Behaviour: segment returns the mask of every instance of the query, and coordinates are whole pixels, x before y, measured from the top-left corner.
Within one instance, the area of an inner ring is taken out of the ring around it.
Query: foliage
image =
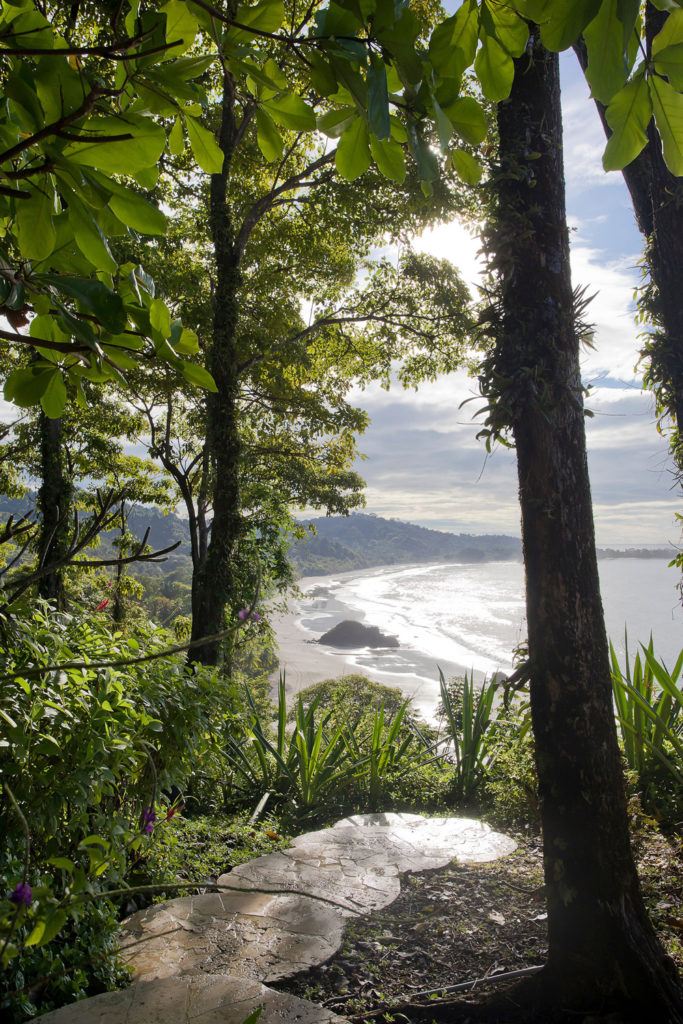
[[[293,711],[293,727],[288,728],[284,678],[280,682],[275,735],[258,714],[249,690],[246,695],[252,710],[250,727],[243,737],[229,739],[226,754],[236,776],[235,786],[243,791],[244,797],[254,802],[266,793],[272,794],[272,803],[279,804],[284,800],[288,810],[293,809],[295,820],[302,821],[313,813],[333,818],[354,809],[380,809],[390,803],[392,790],[401,784],[398,780],[428,762],[432,751],[426,738],[413,724],[404,721],[408,705],[405,701],[387,718],[382,703],[372,714],[359,716],[354,720],[344,720],[322,704],[329,691],[325,687],[315,695],[298,696]]]
[[[528,701],[517,699],[499,710],[495,724],[495,732],[492,738],[493,755],[484,780],[483,795],[487,803],[491,803],[491,810],[496,820],[510,826],[538,829],[540,821],[533,735],[530,729]]]
[[[450,752],[456,770],[453,782],[453,795],[457,802],[472,803],[480,792],[489,771],[496,759],[497,752],[493,739],[495,735],[493,708],[495,696],[501,686],[495,677],[483,683],[480,690],[476,691],[473,674],[465,675],[455,693],[446,683],[443,673],[439,670],[443,723],[452,746]]]
[[[611,645],[612,679],[617,721],[621,735],[622,747],[628,767],[635,775],[645,808],[665,814],[676,813],[676,803],[680,804],[680,793],[683,780],[683,690],[679,682],[683,665],[683,651],[671,672],[655,657],[652,640],[647,647],[643,646],[643,658],[638,651],[631,666],[626,638],[625,662],[623,672],[619,665],[615,650]]]
[[[22,407],[40,404],[49,418],[59,417],[67,399],[67,385],[84,404],[83,381],[125,380],[125,371],[151,356],[170,362],[196,385],[214,387],[208,373],[183,358],[197,351],[197,338],[174,319],[142,267],[113,259],[109,240],[132,231],[155,235],[164,233],[167,219],[158,208],[120,179],[125,174],[147,189],[156,182],[158,161],[166,145],[166,132],[158,120],[158,100],[164,93],[173,109],[191,106],[206,97],[196,80],[209,64],[183,57],[172,1],[163,11],[141,10],[135,2],[123,19],[123,3],[109,22],[97,29],[91,20],[77,27],[78,7],[22,1],[4,4],[0,16],[0,35],[3,40],[3,117],[0,127],[0,210],[4,238],[0,253],[0,304],[13,329],[0,334],[16,350],[33,351],[31,364],[14,368],[5,381],[5,398]],[[19,332],[31,320],[28,335]]]
[[[43,950],[70,920],[78,923],[92,897],[125,884],[133,863],[153,829],[157,814],[167,815],[161,792],[183,784],[196,762],[213,748],[212,734],[230,715],[231,688],[217,677],[203,670],[189,670],[177,656],[144,661],[150,653],[159,653],[172,642],[168,634],[143,622],[126,634],[113,630],[104,614],[58,614],[39,603],[23,618],[4,619],[5,642],[0,665],[0,769],[3,820],[15,857],[2,887],[11,892],[26,886],[32,897],[26,904],[5,897],[0,903],[0,931],[5,962],[18,956],[22,935],[28,944]],[[120,668],[88,668],[99,661],[123,661]],[[23,853],[22,870],[16,868],[20,849]],[[16,926],[30,925],[28,936]]]

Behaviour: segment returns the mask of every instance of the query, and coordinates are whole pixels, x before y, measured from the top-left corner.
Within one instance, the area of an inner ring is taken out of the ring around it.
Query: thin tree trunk
[[[47,566],[63,557],[68,549],[69,541],[70,512],[73,498],[73,487],[66,465],[66,458],[62,437],[61,419],[49,419],[41,409],[39,416],[39,433],[42,482],[38,494],[38,507],[40,512],[41,524],[38,547],[41,564]],[[64,607],[65,601],[62,570],[46,573],[38,582],[38,592],[41,597],[54,602],[60,610]]]
[[[525,568],[532,712],[541,803],[550,951],[545,970],[527,985],[543,1005],[570,1011],[618,1010],[630,1019],[683,1020],[677,978],[657,940],[643,905],[629,841],[625,794],[614,720],[607,644],[600,594],[586,453],[578,342],[574,320],[565,209],[558,57],[545,51],[534,33],[532,50],[515,63],[515,77],[510,99],[499,105],[500,169],[495,178],[497,214],[491,243],[501,282],[501,323],[487,381],[496,381],[496,414],[512,431],[516,443]]]
[[[207,401],[207,430],[206,443],[213,480],[213,520],[209,545],[193,575],[192,598],[192,640],[219,632],[224,626],[226,609],[230,611],[236,600],[234,556],[241,529],[240,502],[240,471],[241,449],[238,419],[239,368],[236,347],[236,333],[240,279],[239,258],[235,246],[235,231],[226,190],[236,130],[234,115],[234,84],[227,71],[224,76],[222,119],[219,140],[225,158],[222,173],[212,175],[210,189],[210,225],[215,257],[214,320],[208,367],[216,383],[217,392],[209,394]],[[197,647],[190,652],[190,660],[211,665],[217,664],[221,656],[221,644],[215,642]]]

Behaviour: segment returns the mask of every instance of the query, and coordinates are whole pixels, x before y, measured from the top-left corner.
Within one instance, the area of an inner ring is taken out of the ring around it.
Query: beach
[[[508,673],[512,670],[512,652],[526,637],[522,565],[517,562],[492,562],[480,564],[443,564],[395,565],[299,580],[302,597],[290,599],[290,611],[271,615],[288,697],[321,680],[356,673],[401,690],[427,720],[432,719],[439,699],[439,668],[447,679],[473,671],[477,683],[497,671]],[[682,647],[683,615],[675,585],[677,578],[664,560],[632,559],[601,559],[600,573],[608,631],[621,662],[624,654],[624,630],[628,630],[630,659],[653,632],[656,654],[672,668]],[[342,620],[354,620],[399,638],[398,648],[339,650],[315,641]],[[277,670],[270,678],[275,694],[278,680]]]

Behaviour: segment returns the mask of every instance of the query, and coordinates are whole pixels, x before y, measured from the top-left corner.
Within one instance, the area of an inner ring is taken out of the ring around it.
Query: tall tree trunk
[[[494,179],[497,210],[491,244],[501,283],[500,330],[486,377],[499,425],[511,428],[516,443],[526,583],[531,701],[541,805],[550,949],[546,967],[529,986],[542,1006],[577,1011],[619,1010],[629,1019],[683,1020],[683,1012],[675,973],[660,947],[643,906],[629,842],[626,803],[614,718],[607,643],[600,594],[586,453],[578,339],[574,320],[565,207],[558,58],[543,49],[535,32],[528,53],[516,62],[511,98],[499,105],[500,167]]]
[[[239,258],[235,245],[235,231],[226,189],[236,132],[234,113],[234,85],[231,77],[226,71],[224,78],[222,117],[219,141],[224,157],[223,172],[211,176],[210,195],[210,223],[215,263],[214,317],[208,368],[215,380],[217,392],[208,394],[206,445],[213,478],[213,518],[210,543],[193,574],[192,597],[192,640],[219,633],[224,627],[226,609],[230,609],[236,599],[234,556],[241,529],[240,502],[240,469],[241,447],[238,420],[239,377],[236,338],[240,277]],[[211,665],[218,664],[223,649],[229,651],[231,645],[213,641],[190,650],[190,660]]]
[[[41,518],[41,524],[38,548],[40,563],[46,567],[62,559],[68,550],[69,540],[70,514],[73,496],[73,487],[66,464],[66,454],[62,439],[61,419],[49,419],[41,409],[39,416],[40,453],[42,482],[38,494],[38,506]],[[39,580],[38,592],[41,597],[56,603],[57,607],[63,609],[65,601],[62,571],[58,569],[48,573]]]

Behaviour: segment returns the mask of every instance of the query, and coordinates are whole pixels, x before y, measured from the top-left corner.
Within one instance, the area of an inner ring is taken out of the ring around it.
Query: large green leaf
[[[239,4],[234,21],[259,31],[273,33],[277,31],[285,18],[285,8],[282,0],[263,0],[255,5]]]
[[[514,66],[512,58],[494,36],[485,35],[476,57],[474,67],[484,95],[489,99],[496,102],[506,98],[510,92],[514,74]]]
[[[466,0],[455,14],[437,25],[432,34],[429,44],[429,58],[439,77],[458,79],[474,60],[478,39],[479,10],[476,0]]]
[[[678,10],[671,12],[665,21],[661,30],[654,38],[652,42],[652,56],[657,57],[660,52],[670,46],[674,46],[683,42],[683,10]]]
[[[261,109],[257,108],[255,115],[255,119],[257,131],[257,139],[258,145],[265,159],[269,162],[276,160],[282,155],[284,144],[282,139],[272,119],[266,111]]]
[[[67,394],[61,371],[57,368],[54,369],[40,398],[40,404],[47,417],[51,419],[56,419],[60,417],[66,403]]]
[[[182,373],[184,377],[189,383],[215,393],[218,390],[214,380],[210,373],[203,367],[193,363],[182,362]]]
[[[485,139],[487,131],[486,115],[480,104],[473,97],[462,97],[444,109],[455,130],[464,141],[474,146],[478,145]]]
[[[437,180],[439,173],[438,161],[436,155],[431,149],[421,134],[416,124],[411,119],[408,124],[408,142],[410,150],[416,162],[421,182],[427,183]]]
[[[56,230],[53,222],[54,208],[54,190],[49,178],[44,175],[35,180],[28,199],[17,200],[15,217],[16,235],[21,255],[27,259],[40,260],[47,258],[54,250],[56,242]]]
[[[347,180],[354,180],[367,170],[371,162],[368,131],[364,121],[359,116],[349,125],[340,138],[335,155],[335,164],[341,176]]]
[[[195,38],[197,27],[197,21],[192,10],[192,5],[180,0],[170,0],[161,7],[161,12],[166,15],[166,40],[168,44],[182,40],[182,45],[173,47],[169,52],[170,56],[178,56],[190,48]]]
[[[367,76],[368,92],[368,121],[370,132],[380,140],[388,138],[390,133],[390,117],[386,71],[384,63],[380,58],[373,54]]]
[[[110,117],[92,117],[81,126],[78,133],[82,141],[69,143],[63,152],[63,156],[78,164],[95,167],[107,172],[130,174],[156,165],[166,145],[166,137],[164,128],[149,118],[128,113],[120,118]],[[97,137],[112,140],[96,142]]]
[[[565,50],[574,43],[597,14],[601,5],[601,0],[559,0],[545,0],[545,14],[537,19],[541,26],[541,38],[544,45],[550,50],[559,51]]]
[[[117,265],[110,251],[108,242],[92,212],[73,194],[69,199],[68,215],[70,224],[73,229],[75,241],[79,249],[94,268],[112,273],[116,270]]]
[[[460,149],[456,149],[451,152],[451,161],[453,168],[460,178],[467,184],[471,186],[477,185],[481,180],[483,169],[480,163],[470,154],[464,150]]]
[[[627,78],[627,70],[624,63],[622,27],[617,15],[618,0],[605,0],[602,5],[598,14],[585,28],[583,33],[586,44],[588,59],[586,77],[591,88],[591,96],[606,105],[623,86]]]
[[[43,274],[38,277],[38,282],[46,285],[80,303],[84,311],[93,315],[107,332],[114,334],[122,332],[126,328],[127,318],[123,302],[120,296],[107,287],[104,283],[96,279],[87,279],[72,277],[67,275]]]
[[[669,169],[674,175],[683,176],[683,95],[675,90],[669,83],[656,75],[652,75],[649,79],[649,86],[655,120],[662,142],[664,159]]]
[[[179,115],[175,120],[168,137],[168,149],[172,155],[179,155],[183,153],[185,147],[184,140],[184,136],[182,124]]]
[[[269,114],[275,122],[283,127],[297,131],[306,131],[313,130],[316,126],[316,119],[314,111],[301,97],[294,93],[287,93],[264,102],[263,107]]]
[[[221,173],[223,166],[223,154],[215,139],[214,134],[193,117],[185,116],[185,124],[189,141],[194,156],[201,169],[210,174]]]
[[[339,138],[350,124],[358,116],[354,107],[349,105],[333,109],[317,118],[317,128],[330,138]]]
[[[38,404],[54,373],[54,368],[32,366],[32,367],[16,370],[9,374],[4,385],[4,396],[7,401],[13,402],[21,408],[29,407]]]
[[[646,129],[652,115],[652,105],[647,83],[642,73],[626,84],[621,91],[616,94],[606,110],[606,117],[612,132],[603,156],[603,166],[605,170],[620,170],[637,157],[647,143]]]
[[[482,21],[486,16],[490,17],[494,34],[503,47],[514,57],[520,56],[524,50],[528,40],[530,32],[527,22],[523,19],[509,6],[489,0],[485,0],[482,12]]]
[[[679,91],[683,91],[683,42],[665,48],[659,51],[654,63],[655,69],[659,74],[666,76],[673,87]]]
[[[371,154],[380,172],[386,177],[400,184],[404,181],[406,174],[405,158],[402,146],[392,139],[380,140],[371,135],[369,142]]]

